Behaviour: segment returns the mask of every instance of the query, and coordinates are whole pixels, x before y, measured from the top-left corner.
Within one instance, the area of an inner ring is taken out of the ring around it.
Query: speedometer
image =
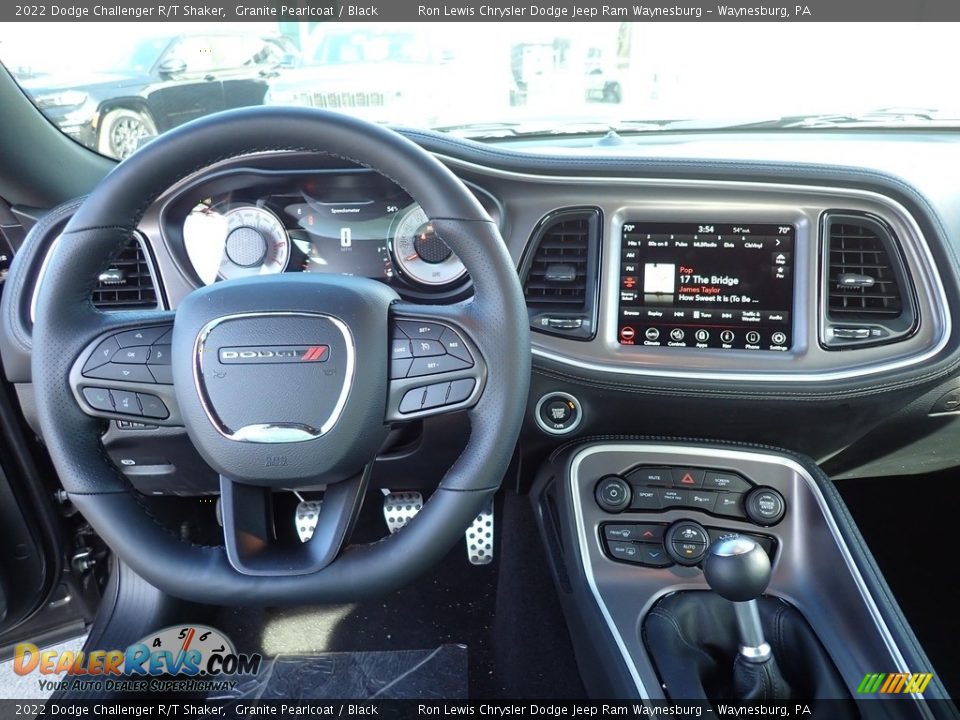
[[[256,275],[280,273],[286,268],[290,257],[291,243],[284,225],[272,212],[259,206],[242,205],[221,213],[203,203],[193,209],[183,225],[183,236],[185,248],[197,274],[204,283],[209,285],[219,279],[228,279]]]
[[[397,225],[392,240],[392,248],[395,266],[408,278],[420,284],[434,286],[447,285],[463,277],[466,272],[464,265],[436,233],[424,210],[418,205],[414,205],[406,212]]]

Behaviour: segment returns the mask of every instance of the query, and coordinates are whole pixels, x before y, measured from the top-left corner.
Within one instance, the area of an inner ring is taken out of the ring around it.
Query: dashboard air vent
[[[532,330],[579,339],[591,339],[595,333],[600,245],[600,211],[592,208],[576,208],[554,212],[539,223],[528,246],[520,271]]]
[[[909,334],[915,326],[915,314],[908,282],[898,243],[891,229],[879,220],[865,215],[830,213],[825,218],[824,292],[827,300],[825,310],[825,344],[830,347],[885,343]]]
[[[152,309],[158,307],[158,296],[148,260],[142,244],[134,237],[116,256],[106,270],[102,272],[93,291],[93,302],[96,307],[103,309]]]

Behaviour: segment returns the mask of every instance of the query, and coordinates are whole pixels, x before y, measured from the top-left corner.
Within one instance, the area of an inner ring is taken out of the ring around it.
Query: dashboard
[[[927,471],[960,463],[960,452],[950,434],[960,407],[957,331],[951,309],[960,305],[953,242],[960,237],[960,199],[938,195],[935,166],[943,150],[919,138],[908,149],[874,138],[860,146],[845,138],[767,140],[748,135],[718,144],[711,136],[609,149],[572,142],[563,148],[486,146],[429,133],[408,133],[462,179],[498,225],[523,285],[530,320],[533,375],[522,444],[534,464],[567,439],[602,436],[701,438],[770,444],[810,455],[837,476]],[[145,213],[139,225],[140,271],[153,286],[154,307],[171,310],[199,286],[254,274],[316,272],[364,276],[388,284],[406,301],[442,305],[470,299],[471,280],[410,194],[376,173],[327,156],[290,152],[247,155],[201,170],[164,192]],[[133,463],[137,486],[166,491],[179,451],[147,449],[146,438],[182,439],[182,430],[159,421],[144,428],[111,425],[104,440],[109,452]],[[404,457],[417,459],[406,485],[455,452],[465,427],[447,420],[423,422],[422,433],[435,441]],[[3,360],[29,411],[29,356],[19,372],[7,352]],[[852,157],[844,167],[831,164],[840,147]],[[199,483],[186,480],[177,492],[193,494]],[[97,288],[112,289],[109,267]]]

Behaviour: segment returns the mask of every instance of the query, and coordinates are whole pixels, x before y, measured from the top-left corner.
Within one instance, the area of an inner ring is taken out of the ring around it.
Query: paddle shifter
[[[751,663],[765,663],[771,658],[771,647],[765,640],[759,614],[757,600],[768,586],[771,574],[771,567],[768,555],[754,540],[742,535],[728,535],[717,540],[710,547],[703,565],[704,576],[713,591],[732,603],[740,636],[739,654],[744,660]]]

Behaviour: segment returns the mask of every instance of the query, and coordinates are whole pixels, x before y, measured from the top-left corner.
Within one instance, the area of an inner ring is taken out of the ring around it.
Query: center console
[[[657,605],[684,595],[716,602],[701,568],[709,547],[723,537],[735,534],[749,538],[768,555],[772,570],[763,602],[784,605],[809,631],[808,645],[820,648],[837,681],[826,696],[857,697],[858,686],[868,672],[917,672],[930,667],[832,487],[815,466],[798,457],[768,450],[706,445],[623,441],[573,445],[559,452],[540,473],[533,494],[542,536],[551,552],[554,573],[580,662],[593,692],[653,699],[688,699],[672,696],[651,651],[650,615],[664,615]],[[898,708],[896,717],[925,716],[922,703]],[[928,699],[943,691],[931,686],[923,695]]]

